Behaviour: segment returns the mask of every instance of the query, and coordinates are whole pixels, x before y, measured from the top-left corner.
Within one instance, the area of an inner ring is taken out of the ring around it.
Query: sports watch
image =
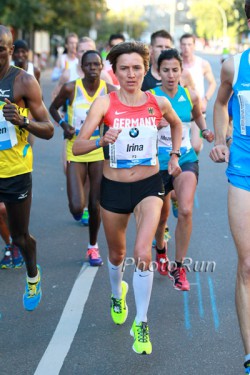
[[[175,155],[179,158],[181,155],[181,154],[180,150],[175,150],[177,151],[170,151],[169,154],[171,156],[174,154]]]
[[[18,126],[21,128],[26,128],[30,123],[30,122],[28,118],[24,116],[23,119],[23,125]]]

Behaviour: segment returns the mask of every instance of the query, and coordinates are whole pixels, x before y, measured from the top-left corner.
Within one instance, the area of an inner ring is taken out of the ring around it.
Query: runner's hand
[[[206,130],[202,133],[202,137],[208,141],[210,144],[214,139],[214,135],[212,131],[208,129]]]
[[[75,128],[69,125],[68,123],[64,122],[62,125],[64,132],[64,139],[69,139],[70,141],[73,137],[75,133]]]
[[[101,139],[101,146],[103,147],[108,145],[109,144],[114,144],[117,139],[119,135],[119,134],[122,130],[123,129],[118,129],[110,128],[104,135]]]
[[[170,159],[168,165],[168,171],[169,175],[172,175],[173,177],[177,177],[182,171],[180,167],[178,162],[178,158],[177,156],[173,154]]]
[[[23,116],[20,115],[18,111],[17,106],[9,101],[10,100],[6,98],[4,99],[6,103],[3,108],[3,115],[5,119],[5,120],[10,122],[14,125],[20,126],[23,125]]]
[[[215,162],[219,163],[223,162],[227,162],[228,164],[229,158],[229,152],[230,154],[228,147],[225,145],[217,145],[213,147],[209,155],[211,159]]]

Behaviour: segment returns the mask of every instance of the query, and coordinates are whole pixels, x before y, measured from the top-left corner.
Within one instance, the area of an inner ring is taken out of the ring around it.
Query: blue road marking
[[[190,316],[189,309],[189,295],[188,297],[189,292],[183,292],[184,306],[184,315],[185,323],[185,327],[187,330],[191,330]]]
[[[204,311],[203,304],[202,293],[200,280],[200,276],[199,272],[196,272],[196,280],[197,286],[198,298],[199,314],[201,318],[204,318]]]
[[[210,296],[212,311],[214,323],[215,330],[217,331],[219,327],[220,323],[219,322],[219,318],[216,303],[216,299],[214,291],[213,283],[211,278],[209,276],[208,278],[208,282],[209,286]]]
[[[196,190],[194,197],[194,204],[195,208],[197,208],[198,210],[199,206],[199,203],[197,191]]]
[[[216,303],[216,299],[213,282],[211,277],[208,277],[209,293],[211,304],[212,314],[214,325],[215,331],[218,331],[220,325],[218,311]],[[184,319],[185,329],[190,333],[188,334],[192,337],[191,313],[189,306],[189,293],[191,292],[182,292],[183,293],[184,313]],[[192,285],[197,285],[198,305],[200,319],[204,319],[205,315],[205,310],[203,304],[202,288],[201,285],[200,276],[199,272],[196,272],[196,283],[192,283]]]

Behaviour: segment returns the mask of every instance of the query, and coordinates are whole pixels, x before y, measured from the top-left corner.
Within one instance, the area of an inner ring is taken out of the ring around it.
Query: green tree
[[[19,0],[1,0],[0,5],[0,19],[2,24],[8,25],[18,28],[29,30],[31,30],[37,27],[42,27],[43,24],[49,11],[49,7],[47,1]]]
[[[1,0],[0,5],[0,19],[1,23],[15,27],[16,29],[29,30],[37,30],[41,29],[50,31],[52,33],[59,33],[64,35],[66,31],[75,31],[80,35],[91,27],[98,12],[102,12],[106,8],[106,4],[105,0],[72,0],[68,1],[48,0]]]
[[[91,27],[91,26],[95,25],[96,21],[97,15],[105,11],[106,7],[106,3],[105,0],[75,0],[65,1],[51,0],[49,1],[53,14],[49,23],[49,30],[53,33],[61,33],[65,31],[73,31],[81,35],[86,34]]]
[[[142,11],[139,9],[129,9],[129,8],[117,14],[110,11],[103,14],[97,25],[98,35],[98,39],[103,42],[107,42],[109,38],[110,34],[117,33],[121,33],[126,32],[129,36],[129,38],[133,39],[138,40],[143,32],[147,26],[147,22],[142,21]]]
[[[246,30],[246,26],[244,8],[244,2],[241,0],[208,0],[204,2],[197,0],[193,0],[191,4],[190,10],[192,15],[195,19],[196,25],[196,34],[201,37],[205,37],[209,39],[218,39],[223,37],[223,17],[222,13],[225,15],[227,23],[227,32],[228,36],[232,39],[237,39],[240,33]]]

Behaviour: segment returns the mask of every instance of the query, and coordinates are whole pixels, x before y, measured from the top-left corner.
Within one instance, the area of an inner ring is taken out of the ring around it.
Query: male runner
[[[215,145],[210,154],[211,159],[216,162],[228,162],[226,173],[229,182],[228,195],[228,209],[229,223],[237,251],[238,259],[236,286],[236,305],[241,333],[245,351],[245,373],[250,375],[250,261],[250,233],[249,231],[250,223],[250,118],[249,113],[250,105],[250,49],[247,50],[228,59],[223,63],[221,73],[221,82],[215,104],[214,111]],[[228,102],[232,93],[233,140],[229,149],[226,143],[226,134],[228,127],[229,114],[228,113]],[[250,29],[250,0],[245,0],[245,10],[248,26]]]
[[[49,139],[53,136],[53,125],[49,119],[49,115],[42,100],[41,90],[36,79],[21,69],[14,66],[10,66],[10,59],[14,49],[11,31],[6,27],[0,24],[0,201],[4,202],[6,207],[8,218],[10,233],[14,244],[20,248],[27,268],[27,275],[25,292],[23,296],[23,303],[26,310],[32,311],[37,307],[41,299],[41,278],[40,269],[37,264],[36,255],[36,242],[29,232],[29,219],[30,217],[32,181],[31,177],[32,167],[32,149],[27,140],[29,132],[40,138]],[[29,120],[28,117],[29,109],[33,116],[34,120]]]

